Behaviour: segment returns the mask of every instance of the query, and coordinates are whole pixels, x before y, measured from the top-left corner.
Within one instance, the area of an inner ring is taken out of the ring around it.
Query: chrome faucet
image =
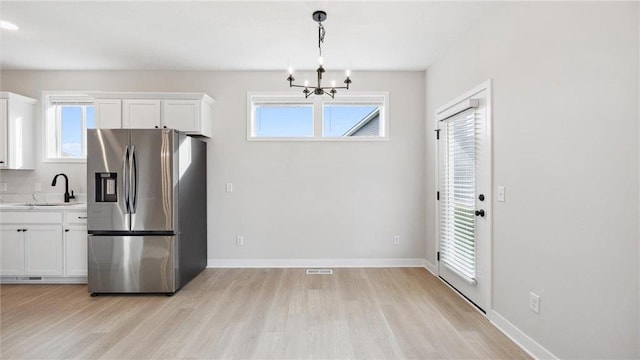
[[[64,202],[69,202],[71,198],[72,199],[75,199],[75,195],[72,189],[71,194],[69,194],[68,182],[69,183],[67,175],[63,173],[61,173],[55,175],[51,184],[51,186],[56,186],[57,179],[59,176],[63,176],[65,180],[65,185]]]

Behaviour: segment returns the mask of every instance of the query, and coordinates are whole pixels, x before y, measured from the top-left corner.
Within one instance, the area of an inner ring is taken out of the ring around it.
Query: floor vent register
[[[331,275],[333,274],[333,270],[331,269],[306,269],[306,274],[309,275]]]

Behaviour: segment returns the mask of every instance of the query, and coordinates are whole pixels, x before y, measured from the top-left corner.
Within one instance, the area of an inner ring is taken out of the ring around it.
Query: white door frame
[[[438,124],[442,117],[442,113],[450,111],[471,98],[476,95],[486,91],[486,132],[489,156],[483,168],[486,174],[489,174],[486,205],[484,207],[485,211],[490,215],[487,224],[489,237],[487,247],[489,264],[487,267],[488,275],[487,277],[489,290],[488,295],[488,300],[485,317],[488,317],[493,307],[493,258],[492,254],[493,244],[493,167],[493,152],[492,129],[493,118],[492,107],[492,79],[489,79],[460,96],[448,102],[436,110],[434,120],[434,130],[439,128]],[[434,204],[435,208],[435,225],[434,229],[435,249],[434,255],[439,252],[440,238],[439,239],[440,225],[440,213],[439,202],[437,199]],[[439,177],[439,157],[438,146],[436,143],[435,160],[435,170],[434,175],[435,179],[436,191],[440,188]],[[438,276],[440,275],[439,264],[436,258],[435,269]],[[459,293],[462,298],[471,304],[474,309],[478,308],[463,295]],[[443,280],[439,278],[447,286],[452,287]]]

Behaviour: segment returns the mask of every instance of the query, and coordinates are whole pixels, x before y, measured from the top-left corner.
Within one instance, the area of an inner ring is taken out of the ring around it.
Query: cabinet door
[[[96,128],[101,129],[111,129],[122,128],[122,100],[118,99],[95,99],[95,112]]]
[[[7,99],[0,99],[0,168],[6,168],[8,165],[8,154],[7,150],[8,138],[8,128],[7,130],[8,116]]]
[[[163,100],[163,125],[171,129],[176,129],[184,132],[195,133],[200,133],[200,100]]]
[[[23,232],[17,230],[21,230],[24,227],[20,225],[2,225],[0,228],[0,275],[7,276],[24,275],[25,268],[24,257],[24,241]]]
[[[161,100],[152,100],[138,99],[134,100],[130,99],[125,99],[122,104],[123,106],[123,128],[142,129],[155,128],[159,128],[161,124]]]
[[[62,227],[59,225],[24,225],[27,230],[22,233],[24,235],[25,269],[25,275],[45,276],[62,275],[62,249],[63,245],[62,236]]]
[[[65,230],[65,276],[87,276],[87,244],[88,238],[86,226],[78,225],[71,226],[68,226]]]

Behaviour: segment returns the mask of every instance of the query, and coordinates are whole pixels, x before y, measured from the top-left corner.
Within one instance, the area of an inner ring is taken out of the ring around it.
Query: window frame
[[[43,92],[43,139],[42,143],[43,147],[43,163],[86,163],[86,117],[87,107],[91,106],[94,107],[94,122],[96,117],[94,99],[85,93],[58,91]],[[79,106],[83,108],[82,113],[81,125],[85,131],[81,139],[81,145],[84,153],[84,157],[66,157],[62,156],[62,146],[61,142],[62,136],[61,129],[61,106],[58,105]]]
[[[346,94],[336,94],[335,98],[314,95],[305,99],[300,93],[282,92],[247,92],[247,124],[246,135],[247,141],[286,142],[306,142],[310,141],[333,142],[363,142],[389,141],[389,99],[388,92],[350,92]],[[313,106],[313,136],[307,137],[257,137],[254,130],[255,126],[254,113],[256,103],[261,104],[267,103],[280,104],[308,104]],[[371,136],[327,137],[323,136],[324,130],[324,107],[333,105],[376,105],[380,107],[381,136]]]

